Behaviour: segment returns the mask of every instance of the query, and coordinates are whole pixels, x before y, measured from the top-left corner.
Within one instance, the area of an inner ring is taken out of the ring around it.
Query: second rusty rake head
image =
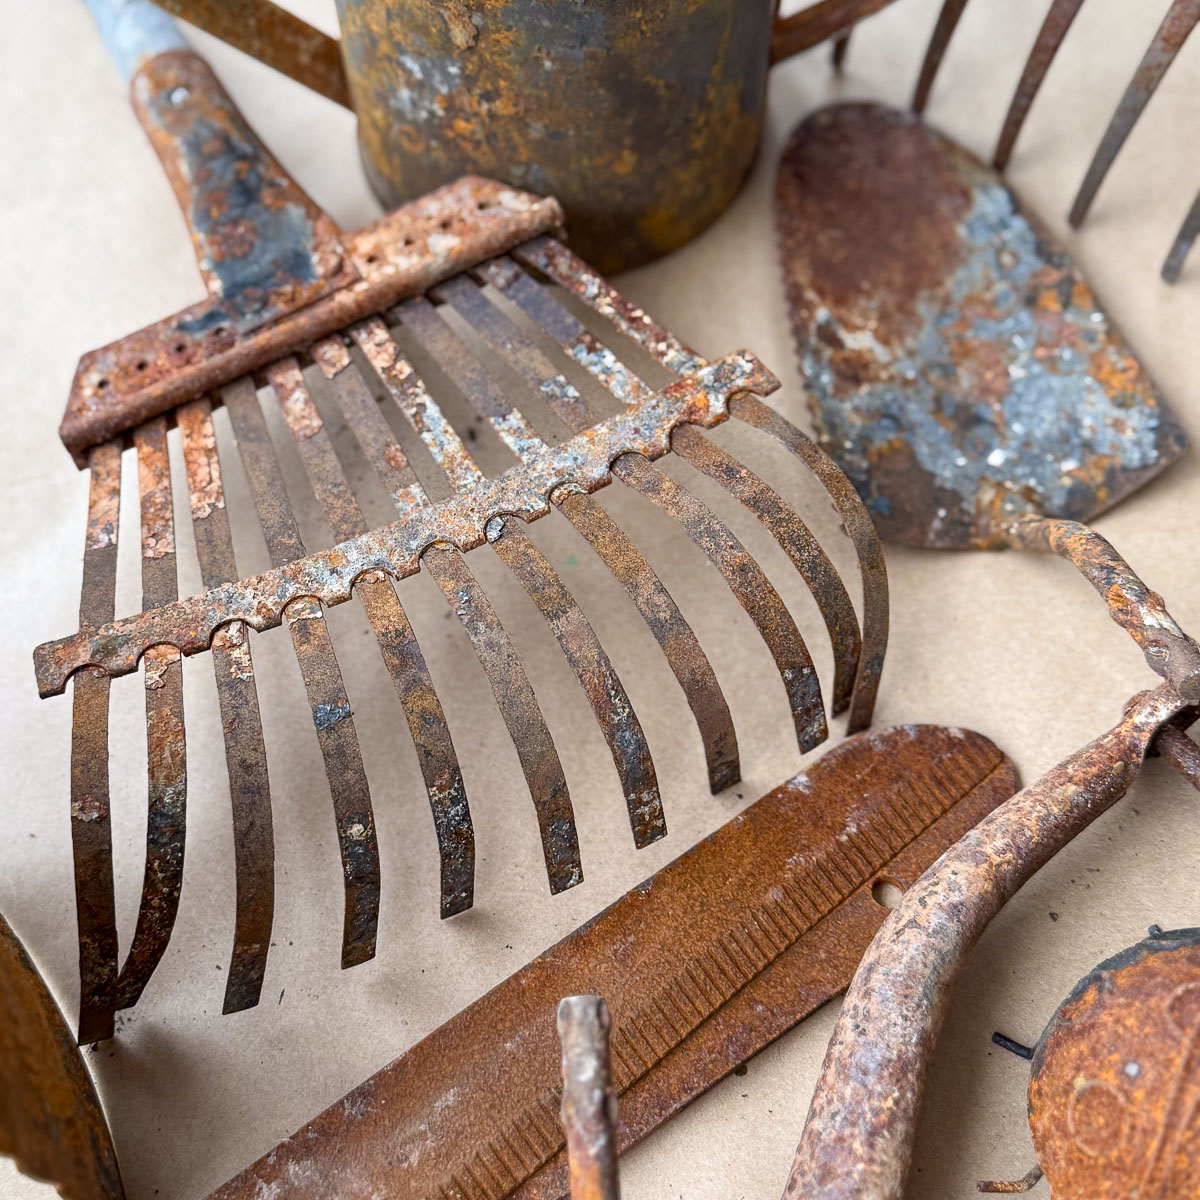
[[[573,597],[523,527],[555,509],[568,519],[625,588],[662,649],[699,725],[713,791],[738,780],[741,765],[730,712],[700,643],[648,562],[591,494],[615,478],[671,515],[702,550],[756,624],[779,670],[802,750],[828,736],[820,684],[805,642],[778,593],[731,529],[653,461],[672,450],[732,493],[771,531],[815,595],[833,647],[832,714],[849,709],[852,731],[869,723],[886,643],[887,585],[877,539],[853,487],[815,445],[758,399],[777,384],[753,356],[741,352],[709,364],[626,300],[554,239],[557,205],[481,180],[461,180],[352,235],[342,235],[262,147],[204,63],[156,19],[142,38],[131,81],[134,102],[188,217],[210,298],[81,359],[62,427],[63,442],[91,473],[80,631],[35,651],[41,694],[60,694],[73,679],[72,812],[81,967],[81,1042],[111,1035],[115,1010],[135,1003],[168,944],[182,885],[186,788],[181,659],[209,650],[217,680],[233,809],[237,895],[235,941],[225,997],[226,1012],[257,1004],[271,935],[274,895],[271,794],[248,631],[287,626],[300,668],[332,795],[345,887],[343,966],[374,955],[381,872],[368,779],[323,608],[357,597],[374,631],[416,747],[439,843],[442,916],[471,907],[475,851],[471,812],[447,721],[394,582],[424,567],[439,585],[483,666],[527,778],[552,892],[581,881],[579,845],[564,771],[522,663],[465,556],[489,545],[535,601],[578,679],[611,751],[638,847],[667,832],[654,767],[642,728],[612,663]],[[110,680],[143,667],[150,785],[146,869],[136,931],[122,965],[116,935],[107,753]],[[733,416],[774,437],[820,478],[856,547],[865,586],[862,629],[841,579],[800,517],[770,487],[701,432]],[[247,579],[237,569],[212,411],[223,404],[273,566]],[[403,347],[425,354],[518,462],[500,474],[485,474]],[[142,612],[116,617],[118,504],[130,441],[141,502]],[[276,405],[334,537],[328,547],[305,545],[262,404]],[[336,414],[396,506],[392,524],[370,528],[322,414]],[[186,492],[204,593],[180,601],[172,513],[174,491]],[[668,370],[673,383],[654,389],[592,330],[599,324]],[[610,398],[603,410],[568,379],[580,367]],[[535,426],[510,395],[526,394],[557,426]],[[402,447],[397,428],[422,449],[421,479]],[[167,443],[177,435],[184,471],[173,474]]]

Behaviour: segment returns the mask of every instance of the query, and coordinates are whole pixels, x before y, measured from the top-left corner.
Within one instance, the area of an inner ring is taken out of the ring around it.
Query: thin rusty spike
[[[1198,195],[1189,210],[1161,270],[1161,278],[1168,283],[1176,283],[1185,261],[1200,230],[1200,195]]]
[[[319,602],[310,597],[300,597],[289,604],[285,614],[312,712],[332,798],[345,885],[342,967],[353,966],[374,956],[378,920],[380,877],[377,841],[368,784],[353,723],[352,712]],[[244,379],[222,391],[273,564],[279,566],[304,555],[304,546],[286,495],[284,484],[252,380]]]
[[[113,1035],[118,955],[109,801],[108,748],[109,676],[97,668],[86,667],[74,674],[71,768],[71,825],[76,896],[81,989],[78,1040],[84,1045]],[[89,455],[90,483],[80,622],[104,622],[114,616],[121,475],[121,444],[113,441],[94,448]]]
[[[668,476],[659,471],[641,454],[624,454],[611,465],[615,476],[669,513],[723,575],[734,594],[754,622],[772,654],[784,682],[801,752],[807,752],[824,741],[828,734],[819,681],[809,653],[791,615],[760,567],[733,533],[709,509]]]
[[[1069,223],[1075,228],[1081,224],[1117,154],[1182,46],[1200,19],[1200,0],[1172,0],[1172,4],[1147,50],[1118,106],[1095,154],[1069,214]]]
[[[551,892],[556,894],[582,881],[583,875],[570,796],[562,766],[520,659],[489,601],[457,548],[434,546],[423,553],[422,560],[465,629],[484,670],[521,763],[535,808]],[[319,360],[350,427],[402,515],[428,501],[378,405],[347,355],[331,355],[329,346]],[[394,398],[398,398],[411,367],[400,357],[382,321],[375,319],[353,329],[353,337]]]
[[[828,455],[811,439],[771,407],[752,396],[744,394],[731,399],[729,410],[732,416],[765,432],[794,454],[823,484],[856,550],[863,587],[862,642],[846,733],[858,732],[870,726],[887,647],[889,620],[889,593],[886,566],[880,542],[870,517],[853,485]]]
[[[1063,40],[1084,0],[1053,0],[1028,57],[1005,119],[993,158],[995,169],[1002,171],[1006,167],[1026,117]]]
[[[442,707],[414,633],[388,576],[381,573],[359,577],[354,589],[370,621],[400,700],[427,788],[440,854],[440,909],[443,919],[470,908],[473,902],[475,840],[465,786]],[[352,539],[368,527],[295,359],[285,359],[267,369],[267,377],[277,395],[283,415],[297,442],[300,457],[337,540]],[[332,339],[333,345],[322,348],[321,359],[327,360],[339,350],[346,355],[341,339]]]
[[[117,1006],[123,1008],[135,1004],[166,949],[177,913],[183,874],[186,818],[186,762],[181,655],[174,646],[153,646],[143,657],[148,755],[148,799],[146,859],[142,894],[134,936],[117,981]],[[140,490],[143,593],[144,610],[178,599],[171,482],[165,418],[160,417],[139,428],[134,434]]]
[[[606,739],[622,785],[636,845],[641,848],[665,836],[666,826],[652,757],[640,723],[618,675],[592,627],[554,569],[514,518],[498,517],[488,523],[488,540],[543,614],[576,675]],[[427,299],[421,298],[405,302],[400,310],[405,325],[481,415],[490,422],[509,448],[521,459],[544,444],[515,407],[509,405],[476,360]],[[462,445],[447,447],[450,456],[470,455]]]
[[[727,704],[699,642],[664,585],[636,547],[593,497],[582,493],[562,490],[552,498],[626,589],[660,646],[688,701],[701,733],[712,792],[718,792],[741,778],[736,736]],[[573,432],[581,432],[595,421],[595,409],[555,368],[548,358],[466,278],[459,276],[436,289],[435,296],[444,296],[528,386],[543,394],[552,410]]]
[[[912,110],[917,113],[924,113],[933,84],[946,50],[966,6],[967,0],[945,0],[939,15],[923,61],[912,101]]]
[[[879,538],[860,497],[838,466],[809,438],[779,413],[753,396],[743,394],[730,399],[729,414],[764,431],[799,458],[822,482],[856,550],[863,587],[863,613],[860,655],[847,728],[850,734],[870,726],[888,639],[889,601],[886,570]],[[691,373],[703,367],[706,361],[646,313],[629,302],[558,241],[540,236],[521,247],[514,256],[581,298],[639,344],[662,365],[678,373]],[[570,353],[571,314],[547,296],[554,327],[529,314]],[[606,349],[602,356],[582,345],[575,358],[605,384],[619,366]],[[520,294],[546,296],[544,289],[520,286]]]
[[[831,64],[835,72],[840,74],[843,70],[850,43],[852,30],[848,30],[834,40],[831,53]]]
[[[226,1014],[256,1006],[260,998],[273,921],[274,889],[274,847],[270,787],[259,705],[247,628],[243,622],[231,622],[219,628],[212,640],[212,656],[221,715],[233,821],[236,901],[234,942],[223,1005]],[[196,547],[203,582],[207,588],[236,580],[237,574],[209,400],[199,400],[177,409],[176,418],[182,441]]]

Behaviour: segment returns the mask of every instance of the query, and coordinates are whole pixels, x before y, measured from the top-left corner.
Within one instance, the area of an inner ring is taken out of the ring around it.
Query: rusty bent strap
[[[618,1142],[625,1150],[844,987],[887,911],[872,895],[881,880],[907,887],[956,839],[1016,790],[1015,768],[994,744],[976,733],[933,726],[908,726],[856,736],[768,795],[459,1014],[213,1194],[220,1200],[254,1197],[403,1195],[408,1197],[539,1200],[566,1193],[567,1157],[558,1117],[561,1082],[555,1012],[560,996],[589,992],[605,996],[612,1013],[612,1077],[620,1097]]]

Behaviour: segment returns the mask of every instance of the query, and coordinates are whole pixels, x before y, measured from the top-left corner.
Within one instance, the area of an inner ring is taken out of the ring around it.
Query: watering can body
[[[647,262],[684,244],[711,223],[735,197],[756,155],[764,116],[769,63],[832,35],[887,0],[823,0],[798,16],[777,20],[777,0],[336,0],[342,41],[326,37],[267,0],[160,0],[161,5],[353,108],[359,119],[359,140],[368,181],[389,209],[466,174],[485,175],[561,201],[574,247],[605,274]]]

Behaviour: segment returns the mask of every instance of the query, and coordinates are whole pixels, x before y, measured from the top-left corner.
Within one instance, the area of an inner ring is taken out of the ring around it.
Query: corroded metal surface
[[[613,1081],[620,1098],[618,1141],[624,1151],[844,986],[862,949],[886,912],[872,897],[872,884],[882,876],[906,887],[954,840],[1010,795],[1016,786],[1013,767],[993,744],[974,732],[911,725],[851,739],[757,803],[444,1025],[213,1194],[215,1198],[371,1195],[373,1191],[417,1197],[543,1200],[564,1195],[567,1187],[566,1153],[557,1118],[560,1058],[553,1016],[559,996],[584,992],[604,995],[611,1010]]]
[[[60,429],[63,442],[82,466],[87,448],[288,355],[303,351],[315,342],[432,285],[454,273],[515,246],[534,234],[558,229],[562,218],[558,204],[479,178],[464,178],[417,200],[352,234],[343,234],[344,264],[353,267],[353,280],[321,298],[243,336],[227,324],[206,325],[213,303],[211,298],[81,357]]]
[[[338,41],[319,31],[269,0],[156,0],[159,6],[219,38],[334,101],[348,107],[350,102]]]
[[[926,1072],[961,962],[994,915],[1033,873],[1129,789],[1158,730],[1182,711],[1185,703],[1166,685],[1136,698],[1122,721],[983,819],[909,889],[875,938],[855,974],[831,1039],[784,1194],[786,1200],[899,1200],[903,1196]]]
[[[611,1079],[610,1048],[611,1015],[603,998],[596,996],[569,996],[560,1001],[557,1011],[557,1027],[562,1046],[563,1090],[560,1115],[566,1138],[569,1167],[571,1200],[620,1200],[616,1144],[617,1102]]]
[[[1073,227],[1081,224],[1114,160],[1139,117],[1184,43],[1200,19],[1200,0],[1172,0],[1170,7],[1127,88],[1099,145],[1070,211],[1068,219]]]
[[[120,1200],[125,1195],[113,1143],[97,1094],[67,1025],[47,987],[18,938],[0,916],[0,1154],[13,1158],[19,1170],[32,1177],[52,1183],[65,1200]]]
[[[1047,1025],[1034,1053],[1029,1086],[1029,1116],[1034,1145],[1055,1200],[1121,1200],[1135,1196],[1150,1200],[1188,1200],[1200,1194],[1200,968],[1200,929],[1160,932],[1100,964],[1078,983]]]
[[[999,545],[1005,521],[1027,510],[1084,521],[1109,508],[1175,460],[1186,446],[1183,434],[1160,395],[1067,257],[1027,215],[994,172],[911,116],[872,105],[845,105],[821,111],[803,122],[788,142],[778,179],[779,233],[793,327],[821,441],[855,483],[885,540],[938,548]]]

